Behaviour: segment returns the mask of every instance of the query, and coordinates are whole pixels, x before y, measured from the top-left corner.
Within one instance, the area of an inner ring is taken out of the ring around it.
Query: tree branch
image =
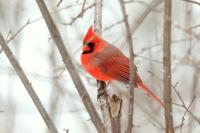
[[[55,6],[59,7],[59,6],[62,2],[64,0],[59,0],[58,4]]]
[[[168,19],[168,17],[171,21],[172,0],[165,0],[164,9],[164,26],[163,41],[164,39],[163,46],[163,66],[164,72],[163,76],[164,82],[164,95],[165,113],[165,119],[166,129],[166,133],[174,133],[173,118],[172,106],[171,91],[171,23]]]
[[[122,101],[123,100],[119,97],[115,95],[111,96],[113,97],[109,97],[108,101],[109,101],[110,110],[111,118],[112,133],[120,133],[121,131],[121,126],[123,125],[120,125],[121,116],[120,112],[121,114]]]
[[[58,30],[43,0],[36,0],[38,6],[43,16],[48,28],[51,35],[61,55],[61,56],[66,68],[67,68],[70,75],[80,96],[85,107],[90,116],[93,123],[99,133],[105,133],[105,129],[102,123],[100,118],[97,113],[91,100],[85,87],[82,82],[79,75],[78,74],[66,49],[64,43]]]
[[[189,109],[193,103],[196,97],[193,97],[192,101],[191,102],[187,108],[186,109],[183,115],[180,126],[181,128],[180,129],[180,133],[182,133],[182,129],[184,125],[184,123],[185,117]]]
[[[131,133],[132,132],[133,122],[133,113],[134,105],[133,107],[134,101],[134,93],[135,81],[135,77],[136,67],[134,67],[134,55],[133,51],[134,51],[130,28],[128,21],[128,17],[126,13],[125,4],[123,0],[119,0],[122,12],[123,17],[126,30],[126,36],[128,43],[129,47],[130,63],[129,61],[130,67],[130,77],[129,86],[130,91],[129,96],[130,94],[129,101],[129,107],[128,122],[127,133]]]
[[[6,42],[7,44],[17,36],[29,23],[30,25],[30,20],[28,20],[22,27],[18,29],[14,35],[9,38]],[[4,50],[1,48],[0,51],[0,53]],[[10,32],[9,31],[9,33],[10,33]],[[8,35],[9,35],[9,34],[8,33]]]
[[[194,120],[196,120],[196,121],[200,126],[200,121],[189,109],[185,104],[185,103],[179,92],[177,91],[175,87],[173,87],[174,90],[178,97],[181,102],[182,105],[181,106],[191,115]]]
[[[197,4],[196,5],[200,6],[200,3],[192,0],[181,0],[189,3]]]
[[[50,132],[53,133],[58,133],[58,132],[55,126],[49,116],[47,112],[43,106],[39,98],[33,88],[30,82],[25,74],[23,70],[15,58],[12,52],[7,45],[6,42],[0,32],[0,44],[6,55],[16,72],[23,84],[24,84],[25,88],[30,96],[36,107],[43,119],[45,123],[49,129]]]
[[[86,0],[84,0],[83,3],[81,10],[81,12],[85,12],[84,11],[85,5],[86,4]],[[83,17],[83,13],[82,14]]]
[[[103,90],[104,92],[104,94],[100,95],[98,99],[99,99],[100,107],[101,105],[101,110],[103,118],[105,128],[107,133],[111,133],[112,132],[111,127],[112,123],[111,125],[111,118],[109,108],[108,100],[108,96],[106,92],[106,83],[103,81],[97,81],[98,89],[99,90]],[[95,0],[95,9],[94,22],[94,26],[95,32],[99,35],[101,35],[102,31],[102,0]]]
[[[95,11],[94,22],[94,26],[95,32],[99,35],[101,35],[102,31],[102,0],[95,0]]]
[[[72,25],[77,19],[82,17],[85,12],[90,9],[95,5],[93,4],[89,6],[85,8],[84,7],[82,11],[81,9],[81,12],[71,19],[71,21],[67,23],[61,23],[64,25]]]

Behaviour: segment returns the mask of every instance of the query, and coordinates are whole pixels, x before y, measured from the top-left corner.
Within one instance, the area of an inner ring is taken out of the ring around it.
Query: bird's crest
[[[90,26],[90,27],[87,32],[83,41],[83,45],[88,43],[92,41],[94,41],[95,42],[98,38],[97,34],[94,32],[93,27],[94,26]]]

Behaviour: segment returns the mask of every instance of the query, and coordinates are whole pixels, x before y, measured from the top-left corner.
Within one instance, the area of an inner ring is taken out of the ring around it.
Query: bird
[[[84,69],[92,76],[97,80],[103,81],[106,82],[116,81],[129,85],[130,75],[130,59],[121,52],[118,48],[111,44],[106,41],[102,38],[96,33],[94,32],[93,27],[94,26],[90,26],[83,40],[82,52],[81,57],[81,62]],[[135,75],[135,87],[136,87],[143,90],[159,104],[159,106],[164,107],[164,103],[147,87],[145,85],[138,74],[136,65],[134,64],[135,70],[136,68]]]

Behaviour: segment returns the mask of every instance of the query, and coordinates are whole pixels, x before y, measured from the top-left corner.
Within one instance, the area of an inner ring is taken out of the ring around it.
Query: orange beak
[[[86,43],[84,46],[83,44],[82,50],[85,51],[89,51],[90,49],[88,45]]]

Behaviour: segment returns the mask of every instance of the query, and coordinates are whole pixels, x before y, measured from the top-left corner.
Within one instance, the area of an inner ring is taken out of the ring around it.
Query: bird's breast
[[[81,61],[83,66],[87,72],[95,78],[95,79],[103,81],[108,81],[112,79],[104,73],[102,71],[100,67],[99,69],[99,67],[94,64],[96,64],[95,59],[94,61],[91,55],[82,55],[81,57]]]

